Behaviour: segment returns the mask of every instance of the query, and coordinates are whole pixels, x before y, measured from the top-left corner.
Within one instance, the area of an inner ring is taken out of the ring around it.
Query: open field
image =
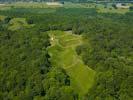
[[[64,5],[65,8],[94,8],[95,7],[95,3],[76,3],[66,2]]]
[[[113,13],[124,14],[130,11],[128,10],[130,9],[119,9],[121,8],[116,9],[112,7],[112,4],[106,4],[108,5],[101,4],[97,4],[96,7],[97,12],[102,13]]]
[[[29,3],[25,2],[15,2],[17,3],[5,4],[1,4],[0,6],[0,10],[9,10],[13,8],[32,8],[33,9],[34,7],[34,11],[36,7],[36,9],[39,8],[37,9],[48,8],[57,8],[62,6],[50,6],[45,3],[41,3],[33,2]],[[42,12],[43,12],[43,11],[42,10]]]
[[[120,9],[108,8],[99,8],[98,7],[97,12],[102,13],[115,13],[124,14],[130,11],[128,10],[130,9]]]
[[[18,3],[13,3],[9,5],[12,6],[14,8],[53,8],[62,7],[57,5],[51,6],[46,4],[45,2],[41,3],[33,2],[29,3],[25,2],[16,2]]]
[[[27,23],[25,18],[13,18],[9,23],[8,29],[14,31],[12,30],[17,30],[21,29],[25,27],[25,28],[29,28],[33,26],[34,25],[30,25]]]
[[[51,57],[50,60],[52,64],[52,66],[57,67],[61,67],[66,70],[71,79],[71,84],[76,91],[81,95],[83,95],[87,93],[89,89],[93,84],[95,75],[95,71],[91,69],[83,63],[82,59],[77,54],[75,50],[75,49],[78,45],[82,44],[82,37],[80,36],[69,33],[67,33],[60,31],[50,31],[49,34],[51,38],[51,45],[48,49],[48,51]]]
[[[5,18],[5,16],[0,15],[0,21],[4,20]]]

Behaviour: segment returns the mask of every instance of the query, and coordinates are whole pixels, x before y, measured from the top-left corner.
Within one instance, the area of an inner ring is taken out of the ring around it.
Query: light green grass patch
[[[7,16],[0,15],[0,21],[3,21],[6,17]]]
[[[11,7],[7,4],[0,4],[0,10],[9,10]]]
[[[38,3],[40,2],[28,2],[30,3],[24,2],[18,2],[10,4],[11,7],[18,8],[54,8],[61,7],[57,5],[58,6],[50,6],[48,5],[44,2]]]
[[[130,11],[128,10],[130,9],[119,9],[121,8],[116,9],[112,7],[112,4],[107,4],[106,8],[104,4],[96,4],[96,8],[97,12],[102,13],[113,13],[124,14]]]
[[[99,8],[96,10],[100,13],[115,13],[124,14],[130,11],[128,10],[130,9],[118,9],[110,8],[112,9],[106,8]]]
[[[83,63],[82,58],[77,55],[76,50],[75,50],[78,45],[81,45],[82,41],[83,43],[82,36],[77,35],[70,33],[59,31],[51,31],[47,34],[49,34],[51,38],[51,45],[48,49],[48,53],[49,53],[51,57],[50,60],[53,67],[61,67],[66,70],[67,74],[70,76],[71,82],[72,87],[80,94],[78,95],[85,95],[91,87],[93,84],[95,75],[95,71],[91,69]]]
[[[14,31],[12,30],[16,30],[24,28],[24,27],[29,28],[33,26],[34,25],[30,25],[27,23],[25,18],[14,18],[9,22],[9,26],[8,29]]]
[[[80,60],[79,62],[77,61],[79,63],[77,63],[71,67],[67,69],[66,69],[69,74],[71,77],[72,86],[73,86],[76,91],[77,91],[82,95],[86,94],[93,84],[94,81],[95,71],[91,69],[87,66],[85,66]]]
[[[95,6],[95,4],[93,3],[75,3],[69,2],[65,2],[64,7],[67,8],[94,8]]]

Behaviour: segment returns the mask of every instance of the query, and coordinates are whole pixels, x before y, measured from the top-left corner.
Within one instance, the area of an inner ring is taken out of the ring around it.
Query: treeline
[[[132,69],[133,63],[133,51],[132,53],[133,47],[133,28],[132,30],[133,24],[130,24],[130,21],[133,21],[133,20],[132,16],[126,15],[120,17],[122,18],[116,20],[115,18],[111,17],[111,19],[101,18],[97,18],[97,19],[86,22],[78,22],[78,26],[76,30],[75,29],[75,33],[77,33],[77,30],[82,30],[81,34],[83,33],[84,38],[86,41],[85,43],[77,48],[77,53],[82,56],[83,59],[85,64],[86,64],[93,69],[97,71],[96,81],[94,85],[88,93],[86,97],[89,100],[97,100],[95,99],[102,100],[131,100],[133,95],[133,94],[131,93],[133,84],[132,86],[133,79],[132,81],[133,75],[133,67]]]

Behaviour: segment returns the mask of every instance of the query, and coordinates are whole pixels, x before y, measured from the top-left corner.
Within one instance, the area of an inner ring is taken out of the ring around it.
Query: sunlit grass
[[[49,32],[51,39],[51,45],[48,49],[48,51],[50,55],[51,56],[50,61],[52,65],[52,66],[57,67],[61,67],[66,70],[71,79],[71,84],[76,91],[78,91],[79,94],[82,95],[86,94],[93,84],[95,75],[95,71],[90,68],[84,64],[81,58],[81,57],[78,56],[75,50],[77,46],[81,44],[82,42],[82,36],[75,35],[71,33],[67,33],[60,31],[51,31]]]

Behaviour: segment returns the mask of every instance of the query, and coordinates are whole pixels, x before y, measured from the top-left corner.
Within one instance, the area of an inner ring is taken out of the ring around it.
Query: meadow
[[[5,19],[5,16],[1,16],[0,14],[0,19],[1,21]]]
[[[51,41],[51,45],[48,49],[48,52],[51,58],[50,57],[50,61],[52,65],[53,66],[58,67],[62,67],[68,74],[69,75],[71,80],[71,84],[75,91],[76,91],[81,95],[85,95],[91,87],[93,84],[95,77],[95,71],[90,68],[86,66],[82,60],[82,58],[78,56],[76,52],[76,48],[77,46],[82,44],[83,40],[82,41],[82,36],[74,35],[75,34],[59,31],[51,31],[47,33],[50,35]]]
[[[130,11],[128,10],[130,9],[126,9],[116,8],[112,7],[112,3],[108,4],[104,5],[106,4],[97,4],[96,6],[97,12],[102,13],[111,13],[124,14]]]
[[[34,26],[32,25],[30,25],[27,23],[25,18],[15,18],[11,20],[8,26],[8,29],[13,31],[25,28],[29,28]]]

